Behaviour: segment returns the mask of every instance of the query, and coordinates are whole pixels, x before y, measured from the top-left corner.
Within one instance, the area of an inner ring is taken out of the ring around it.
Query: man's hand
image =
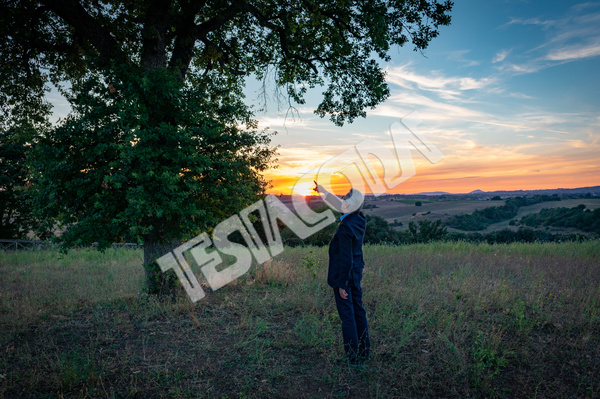
[[[312,190],[318,193],[323,193],[325,192],[324,188],[320,185],[315,182],[317,181],[314,181],[315,186]]]
[[[348,298],[348,294],[345,289],[339,288],[339,293],[341,298],[345,300],[346,299]]]

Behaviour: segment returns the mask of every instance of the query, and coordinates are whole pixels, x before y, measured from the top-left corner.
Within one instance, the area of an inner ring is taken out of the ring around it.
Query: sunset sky
[[[416,175],[391,190],[396,193],[412,193],[438,191],[463,193],[478,189],[487,191],[500,190],[567,188],[600,185],[600,42],[600,2],[501,0],[490,1],[456,0],[451,26],[441,28],[441,33],[422,55],[408,47],[393,49],[391,62],[385,66],[391,90],[391,97],[362,119],[340,128],[334,126],[327,118],[322,119],[312,113],[319,101],[320,90],[315,90],[305,105],[298,107],[299,114],[286,119],[287,105],[268,102],[267,112],[256,114],[262,126],[279,132],[273,141],[280,145],[279,168],[268,175],[274,184],[270,192],[288,194],[298,177],[321,165],[329,159],[368,138],[389,142],[389,125],[412,111],[417,111],[423,121],[418,129],[445,155],[441,161],[431,165],[418,151],[413,151]],[[258,103],[256,86],[248,85],[248,101]]]
[[[422,120],[418,130],[445,156],[433,165],[416,150],[412,152],[416,175],[386,192],[409,193],[440,191],[464,193],[478,189],[488,191],[503,190],[569,188],[600,185],[600,38],[600,2],[576,2],[560,0],[455,0],[451,26],[441,28],[440,34],[423,53],[415,52],[409,47],[391,49],[392,62],[384,64],[391,91],[390,98],[373,110],[367,110],[368,117],[340,127],[313,114],[323,89],[310,91],[306,104],[297,107],[297,113],[288,114],[287,100],[277,103],[274,88],[268,87],[267,111],[255,113],[261,128],[267,127],[278,132],[273,143],[279,145],[278,168],[270,171],[267,176],[273,183],[272,193],[289,194],[297,179],[339,154],[370,138],[391,144],[389,126],[414,110]],[[259,108],[264,104],[257,82],[248,82],[246,102]],[[55,105],[55,118],[68,113],[65,101],[51,92],[49,98]]]

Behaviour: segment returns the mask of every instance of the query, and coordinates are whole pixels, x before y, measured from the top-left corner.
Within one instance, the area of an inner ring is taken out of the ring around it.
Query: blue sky
[[[318,103],[318,92],[312,93],[307,104],[300,107],[295,118],[286,117],[287,106],[269,102],[266,112],[256,114],[262,124],[280,132],[274,139],[280,146],[279,169],[269,174],[274,184],[273,193],[288,192],[296,178],[366,138],[387,140],[389,125],[411,111],[417,111],[422,119],[420,130],[446,157],[433,166],[415,151],[416,176],[395,188],[393,192],[408,193],[428,191],[468,192],[477,189],[533,189],[600,185],[598,170],[600,163],[600,77],[600,2],[536,1],[501,0],[495,1],[456,0],[451,26],[441,28],[441,33],[422,54],[409,47],[392,49],[392,61],[384,65],[392,96],[362,119],[341,128],[311,113]],[[257,101],[253,85],[248,87],[248,101]]]

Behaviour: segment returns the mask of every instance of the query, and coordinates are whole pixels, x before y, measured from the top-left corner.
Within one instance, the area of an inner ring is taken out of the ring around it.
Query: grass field
[[[330,288],[325,285],[327,248],[291,248],[269,263],[252,269],[246,276],[192,305],[185,296],[164,302],[142,293],[142,251],[110,250],[102,254],[89,249],[62,255],[54,251],[0,252],[0,398],[248,398],[252,397],[301,398],[495,397],[516,398],[598,398],[600,394],[600,245],[598,241],[578,243],[544,244],[478,245],[455,242],[394,247],[365,246],[364,297],[370,320],[374,354],[367,364],[354,368],[338,362],[342,355],[340,327]]]
[[[379,207],[365,211],[369,214],[379,216],[391,223],[396,219],[404,224],[405,229],[409,221],[427,219],[435,220],[440,219],[445,220],[452,216],[462,214],[467,214],[479,209],[483,209],[492,206],[499,206],[505,203],[501,201],[454,200],[450,201],[421,201],[423,205],[419,207],[415,206],[415,201],[372,201],[371,203]],[[423,214],[430,212],[427,216]]]

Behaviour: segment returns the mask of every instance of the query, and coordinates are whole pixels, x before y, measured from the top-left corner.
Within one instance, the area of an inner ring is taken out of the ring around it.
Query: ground
[[[244,277],[192,304],[181,292],[172,300],[160,300],[141,292],[143,274],[140,250],[110,250],[102,254],[89,249],[62,255],[55,251],[0,252],[0,397],[13,398],[75,397],[106,398],[242,398],[419,397],[593,398],[600,394],[600,245],[593,241],[584,243],[495,245],[458,243],[437,243],[396,247],[374,246],[365,247],[365,301],[371,325],[373,357],[367,364],[355,368],[339,362],[342,354],[340,327],[330,288],[325,284],[326,248],[288,248],[270,263],[254,268]]]

